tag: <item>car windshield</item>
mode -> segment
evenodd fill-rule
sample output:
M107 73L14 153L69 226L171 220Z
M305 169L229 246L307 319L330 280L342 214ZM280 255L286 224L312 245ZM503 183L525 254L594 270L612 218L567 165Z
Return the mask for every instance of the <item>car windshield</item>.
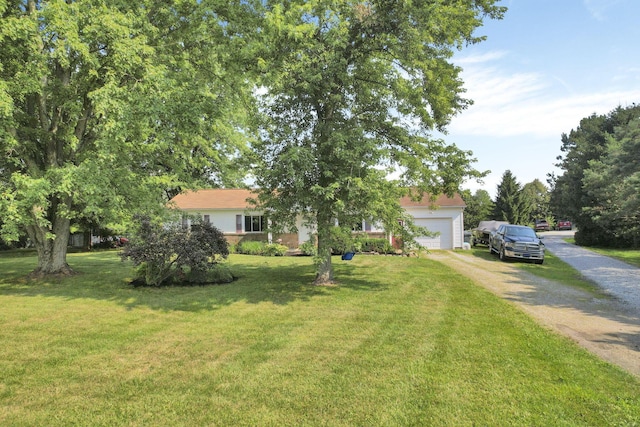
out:
M506 234L512 236L528 237L532 237L535 238L536 236L534 230L528 227L507 227Z

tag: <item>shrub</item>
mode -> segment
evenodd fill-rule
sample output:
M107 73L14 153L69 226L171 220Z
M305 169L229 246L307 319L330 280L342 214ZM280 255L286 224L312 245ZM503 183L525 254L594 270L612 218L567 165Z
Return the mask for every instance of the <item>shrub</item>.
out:
M287 253L288 247L284 245L276 243L265 244L263 255L268 256L283 256Z
M335 254L343 254L346 252L355 252L354 243L355 243L350 229L343 228L335 226L331 228L330 238L332 253Z
M196 221L190 230L174 225L165 226L152 223L148 217L140 217L139 222L128 245L124 249L121 255L123 260L130 259L137 268L136 272L138 281L143 281L146 285L157 286L179 283L189 282L193 279L202 284L203 277L208 277L210 271L218 269L217 264L228 256L229 252L228 244L222 232L212 225Z
M298 249L305 255L312 256L316 256L317 254L317 247L315 243L311 241L306 241L300 245Z
M260 241L244 241L239 243L236 249L239 254L251 255L266 256L284 256L288 249L288 247L284 245L277 243L268 243Z
M362 246L361 249L364 252L391 253L394 253L394 249L387 239L381 238L365 238L359 240Z
M265 251L265 243L260 241L244 241L239 243L237 247L237 251L239 254L254 255L263 255Z

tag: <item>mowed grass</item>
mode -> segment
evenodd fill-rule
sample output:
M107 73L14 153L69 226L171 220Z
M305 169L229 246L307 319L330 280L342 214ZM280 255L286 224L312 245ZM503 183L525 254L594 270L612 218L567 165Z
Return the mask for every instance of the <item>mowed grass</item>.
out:
M352 262L334 260L339 287L314 287L311 258L267 258L235 255L229 260L238 280L229 285L155 289L130 287L126 282L132 271L114 252L69 255L69 263L81 274L61 280L29 281L23 277L36 265L34 256L0 256L0 425L175 426L214 425L278 426L289 425L328 426L461 426L468 425L587 426L640 425L640 382L537 324L519 310L430 259L356 255Z

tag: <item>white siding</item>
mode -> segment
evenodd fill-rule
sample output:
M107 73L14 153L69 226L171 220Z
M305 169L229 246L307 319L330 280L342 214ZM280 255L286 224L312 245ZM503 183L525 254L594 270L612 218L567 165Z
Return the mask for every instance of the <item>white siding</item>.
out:
M312 234L316 233L315 227L307 226L303 225L302 217L298 215L298 218L296 222L296 226L298 230L298 243L301 244L305 242L310 240Z
M425 227L432 231L440 231L440 236L433 238L424 237L419 239L419 243L430 249L448 249L463 248L463 208L447 208L431 209L427 207L411 207L406 209L407 213L413 216L417 224ZM225 233L236 233L236 215L262 215L260 211L247 211L240 209L230 209L226 210L210 210L188 211L189 214L202 216L209 215L212 224ZM312 228L303 226L300 218L297 225L298 229L298 240L300 244L309 240L309 234L315 232ZM384 232L381 224L372 224L371 232Z
M213 225L224 233L236 233L236 215L241 215L243 218L243 231L244 229L244 215L262 215L262 212L248 211L237 209L239 210L212 210L192 211L188 211L187 214L203 217L203 215L209 215L211 224Z
M424 237L417 239L420 244L430 249L449 249L462 248L463 244L463 208L447 208L431 209L427 207L411 207L406 209L407 213L413 216L417 225L423 226L431 231L440 232L440 236L434 238Z
M418 243L428 249L453 249L453 222L451 218L444 218L434 219L415 219L415 224L426 228L432 232L437 232L440 234L434 237L423 236L416 239Z

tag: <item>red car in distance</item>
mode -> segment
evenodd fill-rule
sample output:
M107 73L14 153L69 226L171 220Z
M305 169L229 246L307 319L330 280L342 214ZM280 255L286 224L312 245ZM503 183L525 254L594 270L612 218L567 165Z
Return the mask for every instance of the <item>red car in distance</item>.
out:
M565 220L559 220L556 225L556 229L559 230L570 230L572 229L572 225L571 221Z

